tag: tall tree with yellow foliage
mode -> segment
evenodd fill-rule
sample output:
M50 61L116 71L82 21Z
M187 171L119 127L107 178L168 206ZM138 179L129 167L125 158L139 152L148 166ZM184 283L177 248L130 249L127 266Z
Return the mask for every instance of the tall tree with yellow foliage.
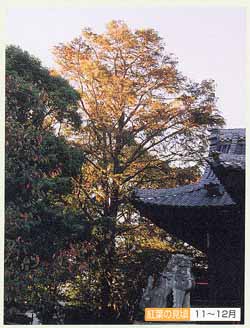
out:
M189 159L195 157L204 145L204 131L209 127L223 122L216 109L214 87L212 81L203 81L199 84L193 83L186 78L177 70L176 61L169 55L165 54L163 41L154 30L150 29L131 31L125 23L118 21L113 21L108 24L106 33L97 34L86 28L80 36L69 43L57 46L54 51L61 73L76 86L81 96L80 105L80 110L85 122L80 132L80 141L84 146L89 164L87 181L82 184L87 197L91 197L95 189L96 197L103 201L102 214L106 216L116 216L119 204L122 200L123 191L127 189L127 184L132 185L137 176L161 158L168 164L181 158ZM164 145L164 150L159 154L159 145Z
M206 144L204 137L208 128L217 125L223 125L223 119L217 111L214 83L210 80L194 83L180 73L177 67L177 61L172 54L167 53L162 39L154 29L139 29L132 31L123 21L110 21L104 33L98 34L89 29L83 30L80 36L67 43L56 46L54 50L58 66L58 71L76 87L80 95L79 112L84 122L78 133L73 139L83 146L87 163L82 170L82 174L76 181L76 193L79 203L89 217L98 216L108 218L108 228L105 235L106 246L102 249L106 251L107 269L102 271L105 282L103 285L103 303L110 304L109 292L112 276L110 272L115 251L115 236L117 236L117 223L124 204L126 204L128 196L135 186L143 186L143 178L147 172L151 174L164 166L165 172L171 172L171 165L177 161L182 164L188 161L197 161L204 152Z

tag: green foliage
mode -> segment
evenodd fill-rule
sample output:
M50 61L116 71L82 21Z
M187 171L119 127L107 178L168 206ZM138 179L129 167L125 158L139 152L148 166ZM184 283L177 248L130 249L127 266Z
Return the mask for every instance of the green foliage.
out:
M62 267L57 266L50 277L45 263L54 263L56 254L63 249L69 247L70 241L84 239L89 233L90 227L79 210L77 214L64 210L62 197L72 191L72 177L79 173L83 160L83 154L81 150L70 146L61 138L57 138L52 133L32 128L34 127L25 128L18 123L6 122L6 207L5 230L6 245L5 250L5 295L7 304L12 302L19 303L28 302L32 304L31 300L38 299L37 283L34 286L34 281L43 286L50 286L52 277L58 276L57 284L68 275ZM38 280L43 272L44 282ZM55 152L56 147L59 151Z
M66 80L59 76L53 76L48 69L42 67L41 63L37 58L30 56L28 52L14 46L8 46L6 50L6 115L8 120L9 115L14 119L24 125L32 124L37 127L42 126L46 119L53 117L57 123L67 122L75 127L79 127L81 122L80 116L77 112L79 95L69 84Z
M85 220L82 212L69 209L65 212L63 196L71 193L73 189L72 178L78 175L81 169L84 159L83 151L78 147L72 146L62 137L56 137L52 129L44 128L42 124L49 105L57 119L63 113L61 119L77 124L76 108L77 94L62 77L52 78L46 69L42 68L40 62L19 48L7 47L6 94L6 137L5 184L6 188L5 199L6 206L5 219L5 320L11 319L9 310L11 306L30 306L42 313L42 321L51 316L56 300L58 283L70 278L72 274L68 268L69 258L68 254L61 254L62 250L68 249L71 241L86 239L90 232L89 223ZM39 91L47 93L47 101L43 100ZM46 311L42 308L46 303L50 304ZM60 264L63 257L65 264Z

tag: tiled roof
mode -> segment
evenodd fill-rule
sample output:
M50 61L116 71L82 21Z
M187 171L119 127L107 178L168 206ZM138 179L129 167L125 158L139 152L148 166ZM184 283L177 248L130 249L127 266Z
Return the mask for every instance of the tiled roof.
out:
M242 154L245 148L239 149L238 145L241 143L245 144L245 129L239 128L241 129L211 129L211 134L209 138L210 140L210 153L214 151L219 151L225 153L225 152L231 154Z
M244 172L245 168L245 155L226 154L219 154L219 157L217 161L211 159L211 164L212 166L221 165L226 169L243 170Z
M214 207L221 206L229 206L235 204L228 193L227 193L222 185L221 185L211 169L207 169L203 177L200 182L196 184L192 184L175 188L163 189L139 189L135 191L135 200L148 204L160 206L175 207L205 207L210 206ZM205 188L205 185L210 183L217 183L220 185L218 186L220 195L210 196Z
M244 209L245 197L245 155L225 154L221 154L217 155L216 154L214 159L210 160L210 164L213 170L226 190L241 209Z
M146 204L151 205L171 207L209 207L228 206L235 205L235 203L227 192L214 173L212 169L213 165L208 165L202 177L198 183L175 188L163 189L137 189L134 194L135 201ZM226 167L237 168L243 170L245 169L245 156L236 153L238 152L236 146L238 142L244 142L245 134L245 129L213 129L211 132L211 142L210 151L216 151L219 144L226 142L232 143L229 152L230 153L219 154L219 160L220 164ZM209 193L208 190L209 186L217 188L217 192L213 193Z
M209 137L212 137L217 134L220 139L225 138L232 138L234 136L238 136L238 138L243 137L245 137L245 129L243 128L235 128L231 129L210 129L211 133L211 136Z

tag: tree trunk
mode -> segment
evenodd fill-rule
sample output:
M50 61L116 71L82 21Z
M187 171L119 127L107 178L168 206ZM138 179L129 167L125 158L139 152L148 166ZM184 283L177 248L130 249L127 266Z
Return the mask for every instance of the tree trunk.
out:
M101 269L102 273L101 286L101 313L102 321L107 323L111 322L115 314L113 305L112 292L114 261L116 255L115 242L116 224L116 220L118 209L118 197L113 197L111 201L105 218L107 223L104 230L104 241L103 246L101 250L103 259L103 266Z

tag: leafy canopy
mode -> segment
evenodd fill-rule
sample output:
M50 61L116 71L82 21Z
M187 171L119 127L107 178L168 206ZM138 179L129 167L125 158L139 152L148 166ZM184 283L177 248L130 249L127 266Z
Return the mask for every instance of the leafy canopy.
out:
M124 200L122 195L126 195L137 185L142 187L141 178L142 174L162 165L163 160L166 169L178 160L187 161L199 159L206 146L205 132L208 127L223 124L223 118L218 114L213 81L203 81L199 83L195 83L186 78L178 71L177 62L172 55L166 53L164 43L155 30L151 29L140 29L133 31L122 21L111 21L107 26L106 32L99 34L95 33L90 29L84 29L79 37L67 43L58 45L54 49L59 72L70 81L77 88L80 95L80 113L84 123L78 135L78 142L83 145L87 156L88 165L84 169L84 177L81 181L82 196L87 202L95 194L104 215L116 215L118 207Z
M47 69L42 66L40 60L32 56L26 51L24 51L18 47L10 45L6 49L6 116L11 117L24 125L31 124L39 128L48 121L54 124L63 122L79 128L81 121L77 111L79 95L69 84L66 80L59 76L55 76Z
M6 55L6 133L5 164L5 280L5 320L11 319L13 315L10 310L12 305L31 306L38 311L45 311L43 319L48 316L49 308L53 308L56 301L56 295L55 291L59 283L64 281L72 275L69 270L69 256L64 252L70 247L70 243L86 239L90 229L81 212L72 209L64 210L62 197L73 191L72 177L79 175L84 159L84 154L80 148L72 146L62 137L57 137L54 133L53 127L44 124L48 111L52 112L57 123L62 119L72 125L80 123L78 114L76 114L78 94L64 79L51 77L48 71L42 67L39 61L20 49L12 46L7 48ZM66 95L71 95L68 100Z

